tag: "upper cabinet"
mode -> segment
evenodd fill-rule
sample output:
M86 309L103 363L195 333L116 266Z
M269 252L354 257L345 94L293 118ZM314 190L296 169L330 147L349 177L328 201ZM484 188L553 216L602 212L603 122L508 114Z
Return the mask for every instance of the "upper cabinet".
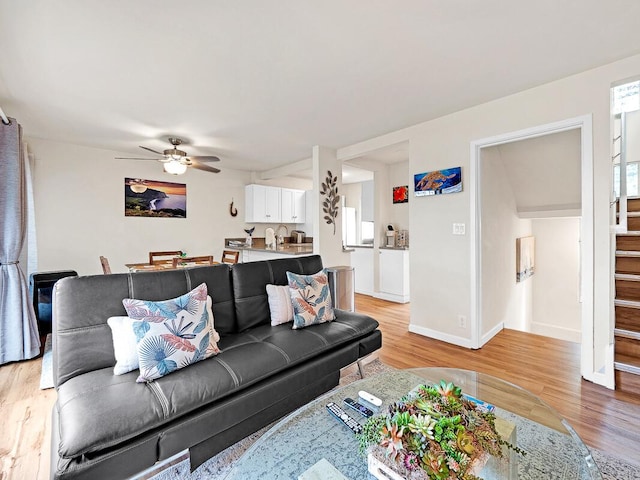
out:
M248 223L281 223L281 188L253 184L245 186L245 221Z
M306 219L306 211L305 192L301 190L282 188L281 191L281 219L282 223L297 223L295 224L305 223Z
M250 223L305 223L306 215L305 191L300 190L252 184L245 187L245 222Z

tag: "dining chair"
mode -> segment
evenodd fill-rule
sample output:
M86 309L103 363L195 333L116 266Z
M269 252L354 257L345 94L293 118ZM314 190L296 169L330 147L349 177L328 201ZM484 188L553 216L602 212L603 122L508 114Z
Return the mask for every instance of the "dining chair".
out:
M172 262L173 268L177 268L179 264L186 264L193 263L202 264L206 264L213 265L213 255L208 256L197 256L187 257L173 258Z
M224 250L222 256L222 263L233 264L234 264L238 263L240 251Z
M109 262L107 258L103 256L99 256L100 260L104 275L105 274L112 274L112 272L110 268Z
M171 263L173 258L177 257L182 255L182 251L178 250L179 251L163 251L149 252L149 264ZM169 258L162 258L158 259L157 257L171 257Z

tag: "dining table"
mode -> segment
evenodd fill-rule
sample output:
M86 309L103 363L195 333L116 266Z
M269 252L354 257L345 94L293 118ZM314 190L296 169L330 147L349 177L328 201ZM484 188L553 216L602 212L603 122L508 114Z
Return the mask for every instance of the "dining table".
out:
M157 271L168 270L172 270L185 268L195 266L210 265L210 262L191 262L184 264L178 264L175 268L172 262L173 261L169 260L165 262L153 263L151 264L147 262L143 263L131 263L125 264L129 272ZM219 262L214 261L213 264L218 264Z

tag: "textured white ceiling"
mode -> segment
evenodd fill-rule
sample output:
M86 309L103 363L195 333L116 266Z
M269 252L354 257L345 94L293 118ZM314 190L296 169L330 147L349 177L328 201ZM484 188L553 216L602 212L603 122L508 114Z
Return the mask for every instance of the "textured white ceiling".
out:
M340 147L640 53L639 0L483 0L303 0L256 0L234 1L206 0L69 0L54 2L43 0L0 0L0 106L24 125L25 134L140 155L139 144L162 150L167 135L185 136L191 143L188 153L219 155L221 167L263 170L309 157L313 145Z

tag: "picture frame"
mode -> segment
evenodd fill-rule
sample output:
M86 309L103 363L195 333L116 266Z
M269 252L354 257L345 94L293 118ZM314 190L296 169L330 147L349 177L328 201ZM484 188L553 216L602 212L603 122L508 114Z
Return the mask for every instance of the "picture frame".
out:
M422 173L414 174L414 188L415 196L427 196L443 194L457 193L462 191L462 185L461 166L452 168Z
M516 238L516 283L521 282L532 276L535 272L535 236L527 236L527 237Z
M165 218L186 218L187 214L187 208L186 184L125 177L124 190L125 216L140 217Z
M399 186L393 187L393 204L408 203L409 197L409 188L408 184L403 186Z

